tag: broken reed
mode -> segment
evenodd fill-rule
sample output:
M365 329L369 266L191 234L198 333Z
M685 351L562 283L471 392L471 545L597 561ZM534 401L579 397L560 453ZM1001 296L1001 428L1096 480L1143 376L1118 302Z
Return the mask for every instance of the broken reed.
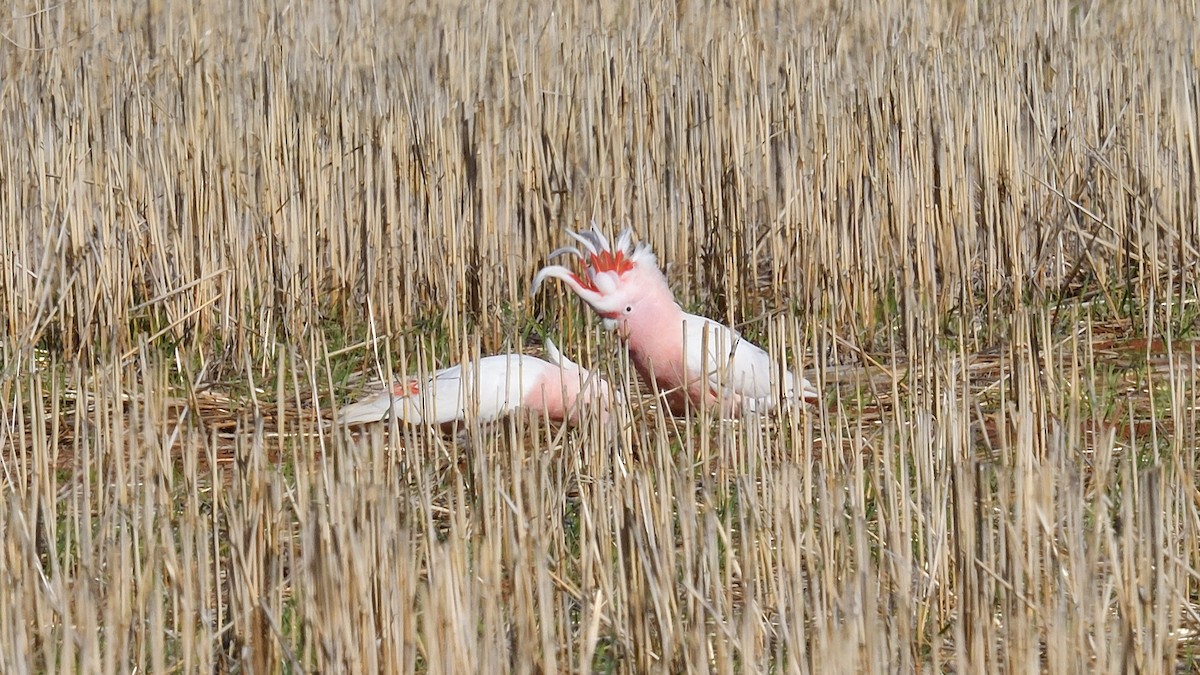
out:
M529 7L501 2L452 7L292 6L285 11L218 2L193 5L19 6L0 25L0 237L3 308L3 569L0 638L5 670L252 669L478 672L510 670L879 672L887 670L1161 672L1195 665L1198 592L1195 389L1197 100L1194 11L1145 3L1113 8L908 6L802 11L787 4ZM529 419L468 432L463 443L411 429L350 439L317 423L364 372L372 377L520 346L535 321L562 335L567 351L624 382L630 370L592 319L558 291L527 299L527 280L564 235L594 218L611 231L628 224L653 245L684 305L737 325L823 385L828 401L816 412L738 424L664 418L637 396L625 426L562 431Z

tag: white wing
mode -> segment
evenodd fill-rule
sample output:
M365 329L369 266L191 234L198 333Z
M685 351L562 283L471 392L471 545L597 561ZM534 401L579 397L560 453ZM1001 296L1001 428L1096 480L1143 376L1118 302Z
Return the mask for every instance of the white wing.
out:
M786 370L780 371L766 351L743 338L737 331L705 317L684 314L686 365L690 380L705 376L713 393L738 396L749 411L763 412L775 409L779 405L781 393L785 401L801 400L811 403L818 402L820 395L818 390L806 379Z
M533 356L512 354L486 357L475 362L439 370L423 381L411 379L398 383L393 393L386 392L366 401L343 408L341 418L345 425L377 421L385 418L390 410L401 421L412 424L428 423L439 424L470 419L485 422L507 415L522 405L526 394L548 370L559 370L554 366Z
M339 421L343 424L361 424L375 422L385 419L391 409L392 403L391 397L388 391L374 397L341 408L339 414Z
M708 318L685 313L684 320L686 365L690 378L705 376L713 392L724 392L751 399L762 399L774 397L776 392L772 385L772 365L770 356L767 352L746 340L735 330Z

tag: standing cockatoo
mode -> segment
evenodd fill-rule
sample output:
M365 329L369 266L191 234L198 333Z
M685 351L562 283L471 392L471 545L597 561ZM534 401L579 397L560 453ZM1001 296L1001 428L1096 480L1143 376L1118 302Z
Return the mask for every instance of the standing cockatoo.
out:
M767 352L746 340L735 330L710 319L684 312L674 297L652 251L644 242L633 246L631 230L625 229L612 247L608 238L593 224L590 232L567 232L583 249L568 246L551 253L551 258L566 252L585 261L586 279L559 265L544 266L533 279L531 294L536 292L545 278L560 278L614 330L627 346L631 359L642 378L665 396L670 409L677 414L690 403L714 406L724 415L773 410L780 402L799 398L811 403L819 401L819 393L808 380L783 370L781 381L773 381L772 361Z
M544 344L550 362L530 355L510 354L485 357L475 361L437 371L424 379L409 378L377 396L343 408L339 418L342 424L360 424L380 421L392 414L402 421L411 424L426 422L437 425L470 419L480 422L491 421L523 408L544 414L556 421L577 421L583 407L596 407L601 420L606 420L615 396L608 382L582 368L564 356L549 338Z

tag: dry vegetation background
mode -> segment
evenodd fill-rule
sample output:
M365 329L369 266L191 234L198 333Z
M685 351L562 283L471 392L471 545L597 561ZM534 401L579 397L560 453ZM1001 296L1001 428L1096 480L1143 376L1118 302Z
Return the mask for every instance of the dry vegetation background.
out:
M755 3L438 2L14 2L0 15L0 414L0 672L735 672L1176 673L1200 669L1200 500L1197 496L1198 100L1195 2ZM734 324L809 374L826 393L822 406L779 418L727 422L664 418L638 392L616 344L560 289L528 299L528 281L548 253L593 217L612 231L628 224L654 245L683 304ZM393 428L352 435L321 422L387 372L450 364L465 355L522 348L539 324L630 392L630 413L616 423L563 430L528 416L455 436Z

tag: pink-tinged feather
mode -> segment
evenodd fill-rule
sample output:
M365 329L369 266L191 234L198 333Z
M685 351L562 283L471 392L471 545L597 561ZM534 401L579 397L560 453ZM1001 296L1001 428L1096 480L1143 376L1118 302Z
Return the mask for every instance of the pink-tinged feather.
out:
M393 415L405 423L438 425L467 420L484 422L508 415L519 409L529 409L556 421L577 421L584 408L594 408L602 421L608 417L614 396L609 383L566 359L548 339L546 349L554 363L530 355L514 354L484 357L476 361L440 370L425 379L409 378L395 385L392 390L343 408L339 420L344 424L360 424L381 421Z

